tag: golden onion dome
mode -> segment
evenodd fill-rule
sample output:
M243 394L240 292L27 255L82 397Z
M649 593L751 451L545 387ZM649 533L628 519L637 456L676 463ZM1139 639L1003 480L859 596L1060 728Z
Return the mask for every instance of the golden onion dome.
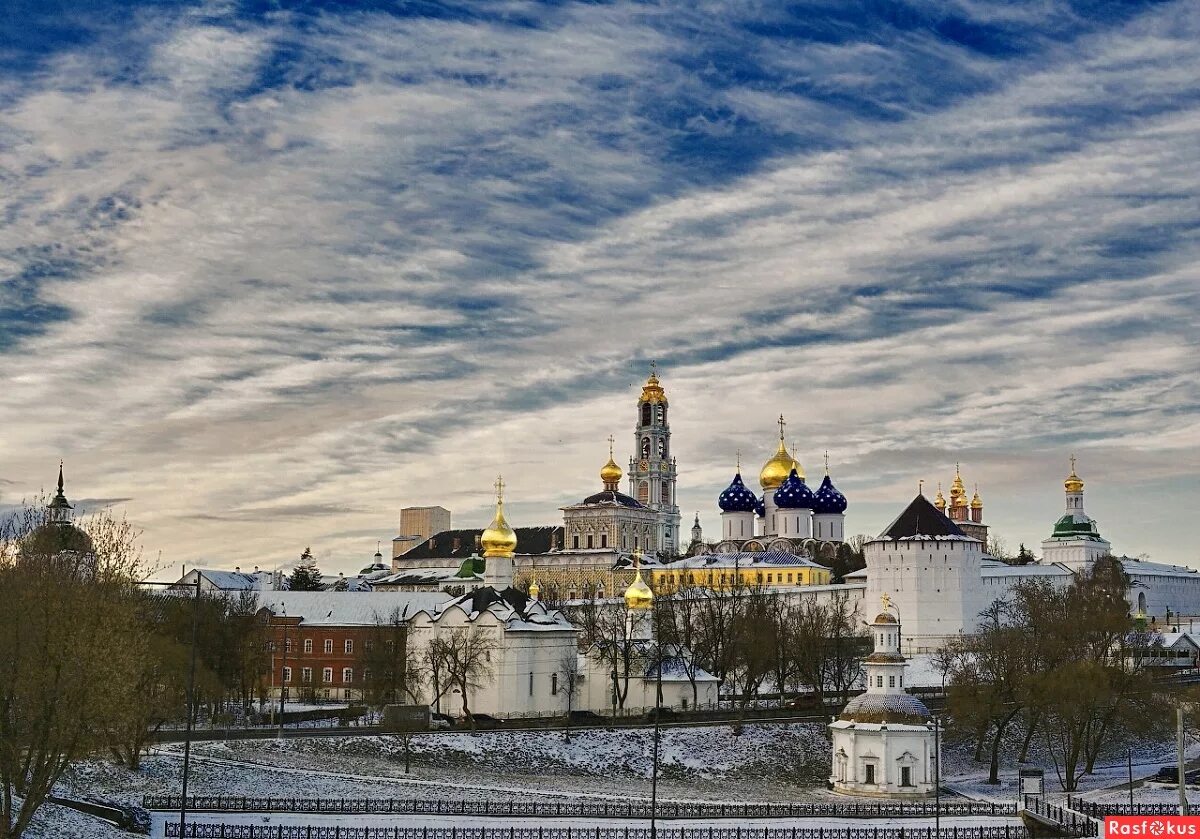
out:
M970 507L973 509L982 509L983 503L976 487L972 498L970 502Z
M777 451L764 465L760 471L759 479L761 487L765 490L772 490L778 488L789 475L796 463L786 448L784 441L780 439Z
M503 508L503 481L499 478L496 483L497 491L496 513L493 521L482 533L480 543L484 550L484 557L512 557L517 546L517 537L515 532L505 519Z
M539 599L540 589L535 577L531 582L528 588L528 594L531 599L535 600Z
M653 593L649 586L644 582L639 569L636 573L633 581L624 594L624 598L627 608L632 610L652 608L654 597Z
M667 404L668 400L657 376L654 367L643 387L641 395L638 403Z
M935 506L939 511L944 511L946 507L946 500L943 494L940 482L939 481L937 494L935 498Z
M1083 491L1084 486L1084 482L1076 473L1075 464L1076 466L1076 458L1072 455L1070 458L1071 470L1070 474L1064 482L1065 490L1069 493L1079 493Z
M602 482L606 484L613 483L619 483L623 476L623 472L620 466L610 456L609 461L600 469L600 475Z

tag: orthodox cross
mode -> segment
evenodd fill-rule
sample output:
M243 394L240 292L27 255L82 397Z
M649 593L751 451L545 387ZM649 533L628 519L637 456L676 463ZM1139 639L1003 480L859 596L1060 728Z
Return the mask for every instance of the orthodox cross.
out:
M780 439L783 440L784 438L784 430L786 423L783 414L781 414L778 421L778 424L780 428Z
M1075 472L1076 462L1076 458L1073 454L1070 456L1071 470L1072 474L1076 473Z
M827 476L829 473L829 454L827 449L824 453L824 460L825 472Z
M610 461L613 456L613 451L614 439L611 433L608 438L609 445L610 451Z
M923 485L924 481L923 479L919 479L919 494L923 496Z
M494 485L495 487L498 501L502 501L503 497L504 483L501 475L498 475L497 479Z

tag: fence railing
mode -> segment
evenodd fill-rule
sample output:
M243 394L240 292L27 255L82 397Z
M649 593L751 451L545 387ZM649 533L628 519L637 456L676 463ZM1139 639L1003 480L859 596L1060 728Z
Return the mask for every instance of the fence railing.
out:
M1099 823L1091 818L1063 807L1049 803L1039 797L1026 795L1024 799L1025 809L1029 812L1056 822L1067 836L1074 837L1094 837L1099 835Z
M426 828L416 827L347 827L302 825L187 824L183 839L652 839L650 828L585 828L511 827L507 828L471 827ZM1033 834L1022 825L1006 825L1002 827L946 827L939 831L934 828L753 828L747 827L663 828L657 830L657 839L1033 839ZM165 835L168 839L180 837L179 824L167 823Z
M371 814L596 818L650 818L650 802L584 801L543 802L504 800L444 800L342 798L295 798L222 796L188 796L188 811L332 814ZM943 801L939 807L935 802L915 801L837 803L757 802L737 803L667 802L657 803L656 816L663 819L816 817L871 818L887 817L908 818L931 817L938 813L943 816L1016 816L1017 804L970 801ZM148 810L171 811L180 809L180 798L176 796L146 796L142 804Z
M1102 804L1074 797L1068 797L1067 802L1068 807L1095 819L1102 819L1106 816L1127 815L1175 815L1178 811L1178 805L1163 802L1157 803L1134 804L1122 803L1110 803Z

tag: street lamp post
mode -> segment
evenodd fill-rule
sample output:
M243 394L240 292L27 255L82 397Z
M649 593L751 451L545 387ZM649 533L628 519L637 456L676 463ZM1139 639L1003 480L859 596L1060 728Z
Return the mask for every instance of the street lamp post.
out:
M940 836L940 718L936 713L933 717L935 729L935 752L934 756L935 766L935 833Z
M659 606L656 599L652 605L652 622L653 620L656 666L656 685L653 740L652 790L650 835L651 839L657 839L657 781L659 765L660 723L662 712L662 673L664 658L662 650L661 635L659 624Z
M285 698L289 689L284 677L287 667L288 640L287 629L287 619L286 606L282 610L283 648L281 670L279 708L279 722L278 739L283 739L284 735L285 713Z
M184 754L182 772L180 807L179 837L185 837L188 789L190 770L190 749L193 730L193 718L196 663L197 633L202 576L197 569L195 583L175 582L171 583L147 581L138 584L142 586L161 586L171 588L194 586L190 649L189 673L186 693Z

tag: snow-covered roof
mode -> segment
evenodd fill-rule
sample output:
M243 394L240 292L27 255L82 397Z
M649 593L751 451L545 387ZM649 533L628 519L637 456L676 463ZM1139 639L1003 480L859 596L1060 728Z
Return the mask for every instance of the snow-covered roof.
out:
M700 555L675 561L663 566L664 570L683 569L743 569L770 566L799 567L826 569L827 568L807 558L783 551L767 551L763 552L737 552Z
M414 568L372 579L371 584L376 585L431 585L438 584L444 580L454 579L461 583L464 579L473 579L457 577L459 566L447 568ZM482 579L482 575L475 574L474 579Z
M1192 633L1182 632L1169 632L1165 633L1159 633L1162 640L1162 646L1166 649L1181 649L1189 647L1193 649L1200 650L1200 638Z
M285 612L290 617L301 617L303 626L368 626L387 619L397 609L410 616L418 611L434 609L447 601L447 595L441 592L411 592L389 591L383 592L286 591L282 592L264 592L259 595L259 605L279 616Z
M1161 576L1169 576L1184 577L1198 574L1197 569L1181 566L1150 562L1126 557L1122 557L1120 560L1126 573L1130 575Z
M244 572L205 568L193 568L184 576L182 581L193 579L195 574L199 574L204 580L215 588L224 591L258 591L270 587L271 576L270 572L248 573Z
M1010 565L997 561L981 562L981 577L1055 577L1072 576L1073 572L1065 566L1055 563L1049 564L1031 563L1024 565Z
M557 631L576 631L574 627L561 612L549 610L540 602L529 598L526 593L510 587L502 590L487 586L456 597L432 610L425 610L434 621L439 620L442 614L449 609L458 608L467 614L468 620L475 621L482 612L489 612L504 625L505 631L529 631L534 632Z

